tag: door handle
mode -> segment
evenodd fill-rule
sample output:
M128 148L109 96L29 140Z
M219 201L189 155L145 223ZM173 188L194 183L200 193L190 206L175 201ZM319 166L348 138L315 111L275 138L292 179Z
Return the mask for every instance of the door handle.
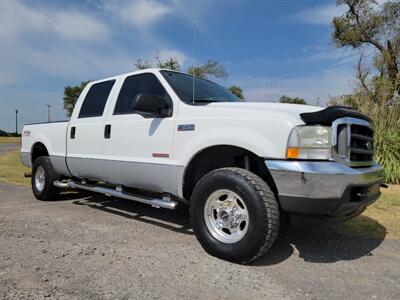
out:
M75 137L75 134L76 128L74 125L72 128L71 126L70 137L72 139L76 138Z
M109 139L111 135L111 126L112 125L108 124L106 126L105 124L104 133L104 137L105 139Z

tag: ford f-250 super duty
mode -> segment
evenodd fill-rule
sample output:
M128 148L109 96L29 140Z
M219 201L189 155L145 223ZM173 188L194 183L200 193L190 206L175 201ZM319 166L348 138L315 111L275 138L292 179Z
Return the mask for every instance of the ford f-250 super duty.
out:
M343 221L358 215L379 197L384 176L383 169L373 161L374 146L372 122L368 117L354 110L343 107L322 108L303 105L243 102L218 84L186 74L167 70L147 69L89 83L80 95L69 122L26 125L23 130L21 157L23 163L32 169L32 190L38 200L51 200L61 188L78 188L145 203L158 207L174 209L179 202L189 204L191 224L198 240L209 254L235 262L245 263L255 260L267 252L277 238L282 213L295 223L310 220L314 222Z

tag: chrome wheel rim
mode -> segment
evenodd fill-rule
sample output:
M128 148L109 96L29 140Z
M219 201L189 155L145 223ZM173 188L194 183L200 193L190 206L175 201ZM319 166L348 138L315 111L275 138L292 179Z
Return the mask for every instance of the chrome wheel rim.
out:
M40 192L43 191L43 190L45 186L45 172L43 167L41 166L40 166L36 169L35 178L35 185L36 189Z
M204 209L204 217L207 228L214 238L224 243L228 243L229 244L238 242L246 235L249 225L249 217L246 205L242 198L237 194L229 190L222 189L214 192L210 195L206 201Z

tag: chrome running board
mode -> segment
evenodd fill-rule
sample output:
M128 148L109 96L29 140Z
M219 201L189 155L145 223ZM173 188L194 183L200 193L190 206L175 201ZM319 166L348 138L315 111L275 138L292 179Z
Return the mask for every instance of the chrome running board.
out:
M58 181L54 181L53 184L55 187L60 188L70 188L69 184L67 183L69 182L64 181L56 180Z
M59 181L54 181L54 186L61 188L74 188L86 190L98 193L116 197L134 201L150 205L154 207L163 208L173 210L175 209L178 203L176 201L172 201L169 196L165 196L161 199L157 198L153 198L142 196L140 196L124 191L121 186L117 186L116 189L101 186L97 185L92 185L79 183L71 180L65 182Z

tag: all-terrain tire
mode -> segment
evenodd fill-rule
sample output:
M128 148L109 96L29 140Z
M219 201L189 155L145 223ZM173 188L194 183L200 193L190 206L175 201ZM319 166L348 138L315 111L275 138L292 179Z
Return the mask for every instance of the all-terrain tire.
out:
M36 199L46 201L54 199L59 193L59 189L53 185L54 181L59 180L60 176L54 169L52 165L49 157L45 156L42 156L37 158L34 162L32 170L31 182L32 186L33 193ZM42 175L44 172L44 177L43 186L37 184L38 179L36 175L40 172Z
M195 235L202 246L209 254L232 262L244 264L249 263L263 256L271 247L278 236L280 223L280 215L278 203L268 184L255 174L247 170L238 168L222 168L210 172L202 177L194 188L190 202L190 215L191 221ZM245 234L239 241L232 243L226 243L219 240L210 231L206 222L206 202L213 193L220 190L225 190L232 191L242 199L248 212L248 228Z

